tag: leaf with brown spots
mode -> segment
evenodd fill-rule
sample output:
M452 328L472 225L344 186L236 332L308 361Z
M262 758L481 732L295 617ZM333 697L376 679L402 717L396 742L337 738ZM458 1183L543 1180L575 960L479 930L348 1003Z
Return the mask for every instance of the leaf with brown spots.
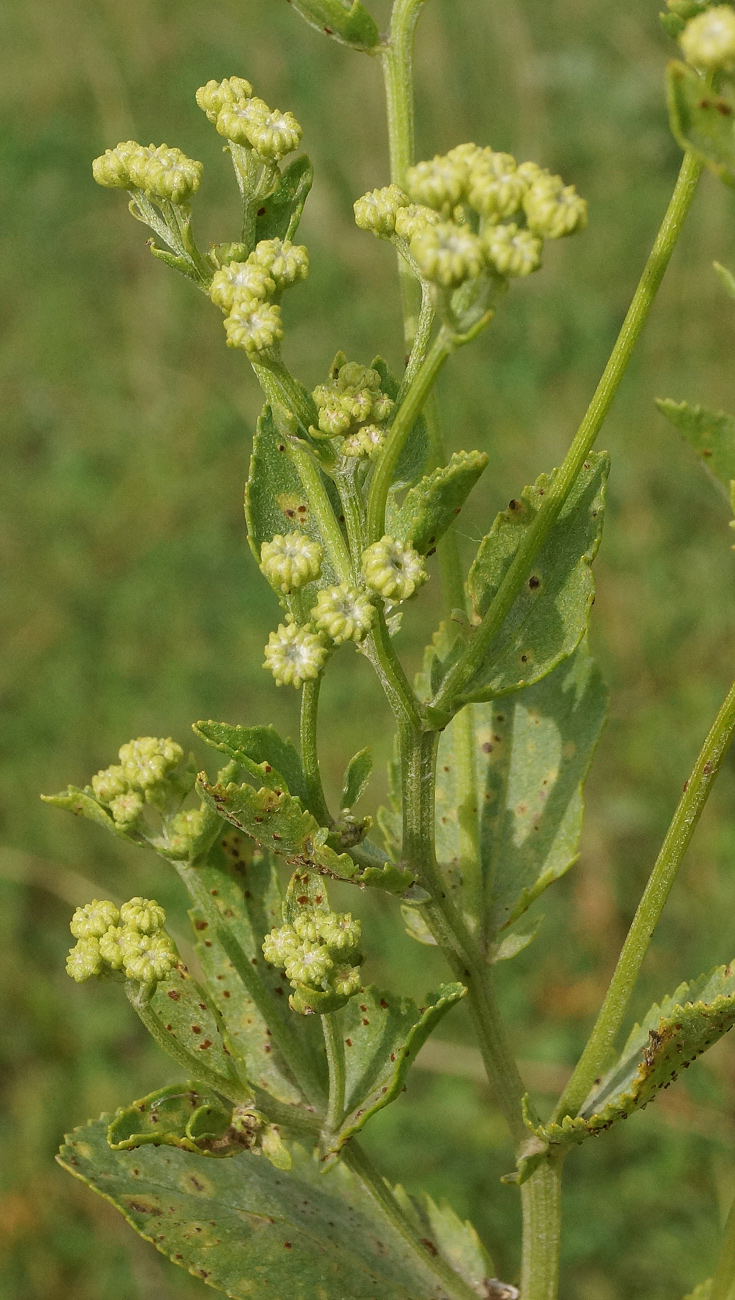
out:
M156 1014L165 1032L182 1045L195 1060L201 1060L203 1066L214 1071L224 1079L238 1080L233 1055L229 1049L223 1023L213 999L189 973L184 965L179 963L165 980L158 982L150 1001L150 1007Z
M299 225L304 206L313 182L313 167L307 155L301 155L283 169L276 190L263 201L256 220L255 242L272 239L293 240Z
M118 1111L108 1128L108 1143L113 1150L128 1150L147 1145L171 1145L205 1156L230 1156L243 1149L243 1142L227 1140L232 1117L232 1106L226 1107L216 1093L202 1089L201 1085L188 1081L158 1090Z
M671 131L683 149L693 153L728 184L735 185L735 93L729 79L723 78L719 93L712 90L696 69L674 60L668 67L668 102Z
M293 8L313 27L343 44L359 51L367 52L375 49L380 43L380 33L375 21L359 0L320 0L291 0Z

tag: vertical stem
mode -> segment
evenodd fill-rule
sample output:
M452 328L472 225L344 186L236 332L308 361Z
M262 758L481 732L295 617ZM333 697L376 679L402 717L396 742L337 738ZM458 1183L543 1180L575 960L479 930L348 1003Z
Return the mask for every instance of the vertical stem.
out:
M735 1201L731 1208L724 1228L723 1243L719 1261L712 1282L708 1300L735 1300Z
M327 1112L324 1129L325 1134L330 1136L337 1132L344 1116L345 1102L345 1061L344 1044L337 1017L339 1013L321 1016L329 1073L329 1095Z
M392 645L386 623L382 603L378 603L377 617L367 642L367 655L379 678L385 694L397 720L399 728L420 730L421 720L418 703Z
M319 698L322 676L303 683L301 697L300 742L302 763L305 780L308 804L310 810L321 826L331 827L332 820L324 794L319 765L317 741L317 727Z
M561 1224L561 1176L562 1162L559 1158L546 1160L521 1188L523 1219L523 1240L520 1291L523 1300L556 1300L558 1289L558 1278Z
M451 725L452 744L459 802L457 808L460 854L460 868L462 876L463 894L466 910L476 923L478 941L481 946L484 938L484 896L480 857L480 828L478 798L478 783L475 756L476 741L475 734L475 710L473 705L467 705L455 717Z
M679 802L631 925L596 1023L575 1070L556 1108L554 1121L568 1114L576 1115L594 1083L615 1040L651 939L685 853L735 732L735 682L727 695L704 743Z

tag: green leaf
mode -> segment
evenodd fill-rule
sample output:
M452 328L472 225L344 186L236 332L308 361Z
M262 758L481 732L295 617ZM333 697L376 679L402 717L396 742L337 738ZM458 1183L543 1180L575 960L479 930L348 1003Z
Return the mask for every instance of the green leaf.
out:
M340 809L351 809L364 794L372 774L373 767L371 749L367 747L355 754L350 761L346 770L340 800Z
M187 1082L162 1088L118 1111L108 1130L107 1139L112 1150L127 1150L146 1145L169 1145L207 1156L230 1156L243 1149L242 1142L228 1142L226 1135L231 1123L232 1107L227 1108L215 1092L203 1090L197 1083Z
M272 726L243 727L209 721L202 721L192 725L197 735L213 748L228 755L259 780L262 785L275 789L279 786L302 800L306 800L306 789L300 757L296 748L290 740L283 740Z
M157 983L148 1005L157 1016L164 1030L207 1068L215 1071L225 1079L237 1079L231 1051L223 1031L224 1026L215 1004L208 998L208 994L190 974L183 963L179 963L167 978Z
M395 507L394 494L417 483L424 472L429 454L430 444L427 424L424 416L419 416L406 440L397 462L387 507L387 519L390 527L394 515ZM395 401L399 392L399 384L385 361L379 355L371 363L371 367L377 371L381 378L381 390Z
M400 1095L409 1071L420 1048L444 1016L468 992L462 983L444 984L427 999L426 1007L419 1009L413 1001L368 986L351 999L340 1018L345 1045L345 1115L337 1132L325 1139L325 1160L331 1160L371 1117Z
M66 810L90 820L110 831L125 838L129 838L129 828L118 825L107 810L95 799L91 786L83 789L70 785L66 790L55 795L40 795L43 801L53 806Z
M709 471L725 489L735 514L735 417L722 412L713 412L699 406L692 407L686 402L677 403L670 399L657 399L656 404L660 410L681 433L698 454Z
M668 101L671 130L681 147L692 152L724 181L730 185L735 184L735 100L732 86L723 80L722 93L716 93L708 87L701 75L692 68L675 60L668 67Z
M190 260L185 257L179 256L166 250L160 248L150 239L148 246L153 256L165 263L182 274L193 280L198 284L200 283L200 278Z
M404 1212L419 1231L422 1239L429 1242L460 1276L481 1296L510 1299L518 1294L514 1288L505 1288L493 1278L494 1266L470 1221L462 1222L445 1200L437 1205L427 1193L422 1193L420 1198L409 1196L400 1185L393 1190Z
M653 1006L640 1025L634 1027L619 1057L588 1096L577 1117L566 1117L561 1124L529 1125L533 1134L531 1142L539 1145L519 1161L520 1182L529 1175L550 1148L577 1144L647 1105L700 1055L721 1038L735 1023L735 966L735 962L715 969L690 984L684 983L660 1003Z
M735 275L727 268L718 262L714 262L713 266L716 273L726 291L731 297L735 298Z
M484 662L460 697L461 702L492 700L536 683L575 650L585 632L594 595L594 584L590 567L598 548L602 526L609 459L606 453L591 453L537 557L532 570L497 636L488 648ZM500 515L481 544L467 580L476 621L485 615L516 553L525 532L533 523L554 476L543 475Z
M337 585L340 580L330 561L327 546L312 512L299 475L288 452L287 440L278 433L270 406L266 405L260 416L254 441L246 489L245 508L250 546L258 563L263 542L272 540L273 536L298 529L320 543L324 552L321 577L303 588L305 602L314 602L317 588ZM334 486L324 479L327 491L334 495ZM341 509L337 504L337 515Z
M294 9L313 27L356 50L370 52L380 45L381 39L377 25L369 13L358 0L352 3L348 0L290 0Z
M548 886L565 873L576 860L583 815L582 789L606 715L608 693L584 641L572 657L535 685L493 704L471 705L477 804L467 801L459 758L455 749L457 732L464 719L454 719L441 738L437 766L436 801L436 853L445 878L450 884L452 871L464 875L466 846L479 838L484 894L484 909L491 937L512 924ZM512 950L495 951L495 961L514 955ZM523 945L534 937L526 930Z
M131 1226L168 1258L235 1300L390 1300L446 1300L446 1294L427 1267L426 1271L342 1163L325 1179L314 1161L296 1147L292 1172L284 1174L248 1151L232 1160L211 1161L204 1167L195 1155L170 1147L143 1147L133 1152L111 1150L107 1142L108 1115L71 1133L57 1157L62 1166L119 1209Z
M313 183L313 167L310 160L305 154L294 160L283 172L278 187L273 194L263 200L256 221L255 242L277 238L292 240L296 234L307 198Z
M450 527L489 461L486 453L474 452L456 452L447 465L436 469L410 490L388 525L393 535L410 544L421 554L433 553L439 540Z
M491 945L488 955L488 959L492 964L511 959L527 948L534 940L543 921L544 917L537 917L532 920L525 918L518 924L509 929L498 942Z

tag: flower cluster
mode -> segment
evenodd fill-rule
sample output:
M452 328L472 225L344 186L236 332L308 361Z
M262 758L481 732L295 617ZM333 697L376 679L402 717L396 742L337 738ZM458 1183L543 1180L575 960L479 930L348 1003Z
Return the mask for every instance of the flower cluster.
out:
M708 72L735 69L735 11L729 4L721 4L707 9L691 18L678 38L686 60L694 66Z
M165 793L170 777L183 758L183 749L170 738L164 739L143 737L124 744L119 751L119 763L97 773L91 780L91 789L98 803L108 810L116 824L122 828L134 828L140 819L146 802L158 804L160 795Z
M293 921L271 931L263 941L263 951L266 961L284 971L294 990L290 998L291 1007L302 1014L335 1011L361 988L359 967L363 959L359 951L361 924L351 916L305 905Z
M92 165L93 177L102 186L143 192L150 199L182 205L199 189L204 164L189 158L180 150L163 144L143 146L134 141L126 141L119 144L94 160Z
M229 77L220 82L211 80L196 92L196 101L221 135L230 142L253 152L263 164L277 163L298 148L302 135L302 129L291 112L272 111L263 100L254 96L251 84L239 77Z
M166 917L164 909L153 900L134 897L119 909L109 900L95 900L75 911L69 928L77 943L70 951L66 963L67 973L78 983L92 977L121 973L127 979L150 985L166 977L179 960L175 945L164 929Z
M242 348L252 357L262 359L283 338L283 326L280 304L271 300L284 290L307 276L309 264L307 248L280 239L261 240L245 261L230 261L216 271L209 287L210 298L227 314L224 323L228 346Z
M339 440L341 456L359 459L372 459L381 451L395 403L381 388L381 378L378 371L355 362L342 361L342 353L335 362L328 382L317 387L312 394L318 413L318 430L312 430L314 434Z
M424 279L444 290L453 290L463 283L491 275L504 278L528 275L540 266L544 239L556 239L584 228L588 206L572 186L565 186L561 178L531 163L518 164L510 154L466 144L408 169L405 192L395 185L368 193L355 203L356 224L396 243Z
M362 562L363 575L368 586L385 600L393 605L409 599L428 577L423 557L410 546L397 539L387 535L363 551Z

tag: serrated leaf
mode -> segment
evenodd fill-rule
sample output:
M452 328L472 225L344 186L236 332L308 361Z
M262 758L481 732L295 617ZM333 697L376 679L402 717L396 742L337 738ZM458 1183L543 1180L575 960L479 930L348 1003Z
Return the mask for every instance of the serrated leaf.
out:
M224 1027L216 1006L210 1002L207 993L190 974L183 963L179 963L164 980L158 982L148 1004L159 1020L165 1032L188 1051L195 1060L201 1059L203 1066L218 1073L224 1080L237 1078L233 1057L223 1032Z
M711 90L701 75L692 68L675 60L669 65L667 77L669 114L672 133L683 149L692 152L728 184L735 184L735 97L732 87L724 78L720 93Z
M356 50L368 52L380 45L380 33L374 20L364 6L356 0L352 3L348 0L290 0L294 9L313 27Z
M289 739L283 740L272 726L243 727L209 721L193 723L193 730L208 744L215 749L228 755L260 780L261 784L276 789L279 785L293 795L306 801L306 789L300 757L296 748Z
M501 1292L501 1286L493 1276L494 1267L491 1259L470 1222L461 1220L445 1200L438 1204L425 1192L418 1197L408 1195L403 1187L397 1186L394 1193L402 1208L420 1234L480 1296L494 1297L518 1295L514 1288Z
M259 564L262 542L272 540L273 536L296 530L302 531L321 545L324 553L321 577L314 582L306 584L302 590L306 602L315 602L315 593L319 588L337 585L340 580L330 561L328 550L296 469L288 452L287 440L278 433L270 406L266 405L259 418L251 456L245 500L245 509L250 547ZM334 485L324 479L325 488L331 497L335 494ZM335 502L339 515L341 507Z
M397 462L386 508L387 527L391 528L396 509L395 494L416 484L424 472L429 455L430 441L426 421L423 416L419 416L405 442ZM380 374L382 391L395 401L399 392L399 384L384 359L378 356L371 363L371 367Z
M351 1138L362 1129L368 1119L395 1099L401 1092L410 1069L420 1048L444 1016L468 992L462 983L444 984L427 999L427 1005L420 1010L413 1001L368 986L351 999L339 1020L345 1045L345 1115L337 1132L326 1138L325 1159L333 1158Z
M592 1090L576 1117L565 1116L561 1124L529 1125L539 1148L527 1154L519 1164L520 1180L524 1181L551 1147L577 1144L647 1105L700 1055L721 1038L735 1023L735 967L735 962L716 968L690 984L684 982L674 992L652 1007L640 1025L635 1025L619 1057Z
M724 488L735 513L735 417L721 411L714 412L699 406L691 406L685 402L677 403L670 399L657 399L656 404L660 410L680 432L697 453L708 470Z
M353 756L346 769L340 801L340 809L351 809L364 794L372 774L372 756L370 748L366 747Z
M410 544L421 554L431 553L456 518L475 484L486 467L489 459L484 452L455 452L447 465L438 468L424 478L409 491L389 524L393 535Z
M602 527L609 459L606 453L591 453L537 557L532 570L496 638L488 648L483 664L455 703L494 699L531 685L540 680L575 650L585 632L594 595L591 565L598 548ZM522 536L534 521L554 476L543 475L500 513L481 545L468 577L468 590L477 620L486 613L518 549Z
M70 785L66 790L54 795L41 795L41 800L53 806L66 810L90 820L110 831L127 839L130 829L117 824L112 817L97 801L92 792L90 787L83 789Z
M255 241L275 239L292 240L298 228L305 203L313 183L313 167L307 155L301 155L284 168L277 190L262 202L256 221Z
M232 1107L226 1108L216 1093L202 1089L201 1085L189 1081L159 1089L118 1112L108 1128L107 1139L112 1150L131 1150L147 1145L169 1145L207 1156L230 1156L242 1150L242 1143L228 1145L225 1138L232 1118Z
M541 893L575 863L583 815L582 789L607 712L607 691L584 641L571 658L534 686L500 701L472 706L477 806L469 804L462 788L462 769L455 750L457 732L464 719L453 719L440 740L436 786L436 837L438 861L449 884L452 871L463 875L466 846L479 836L485 911L490 939L518 919Z
M152 1242L162 1254L235 1300L378 1300L447 1300L445 1291L409 1249L360 1186L358 1180L341 1164L325 1179L308 1155L295 1148L293 1172L284 1174L249 1152L230 1160L203 1163L191 1153L167 1147L145 1147L133 1152L111 1151L106 1139L109 1115L71 1133L57 1157L62 1166L114 1205L143 1238Z

